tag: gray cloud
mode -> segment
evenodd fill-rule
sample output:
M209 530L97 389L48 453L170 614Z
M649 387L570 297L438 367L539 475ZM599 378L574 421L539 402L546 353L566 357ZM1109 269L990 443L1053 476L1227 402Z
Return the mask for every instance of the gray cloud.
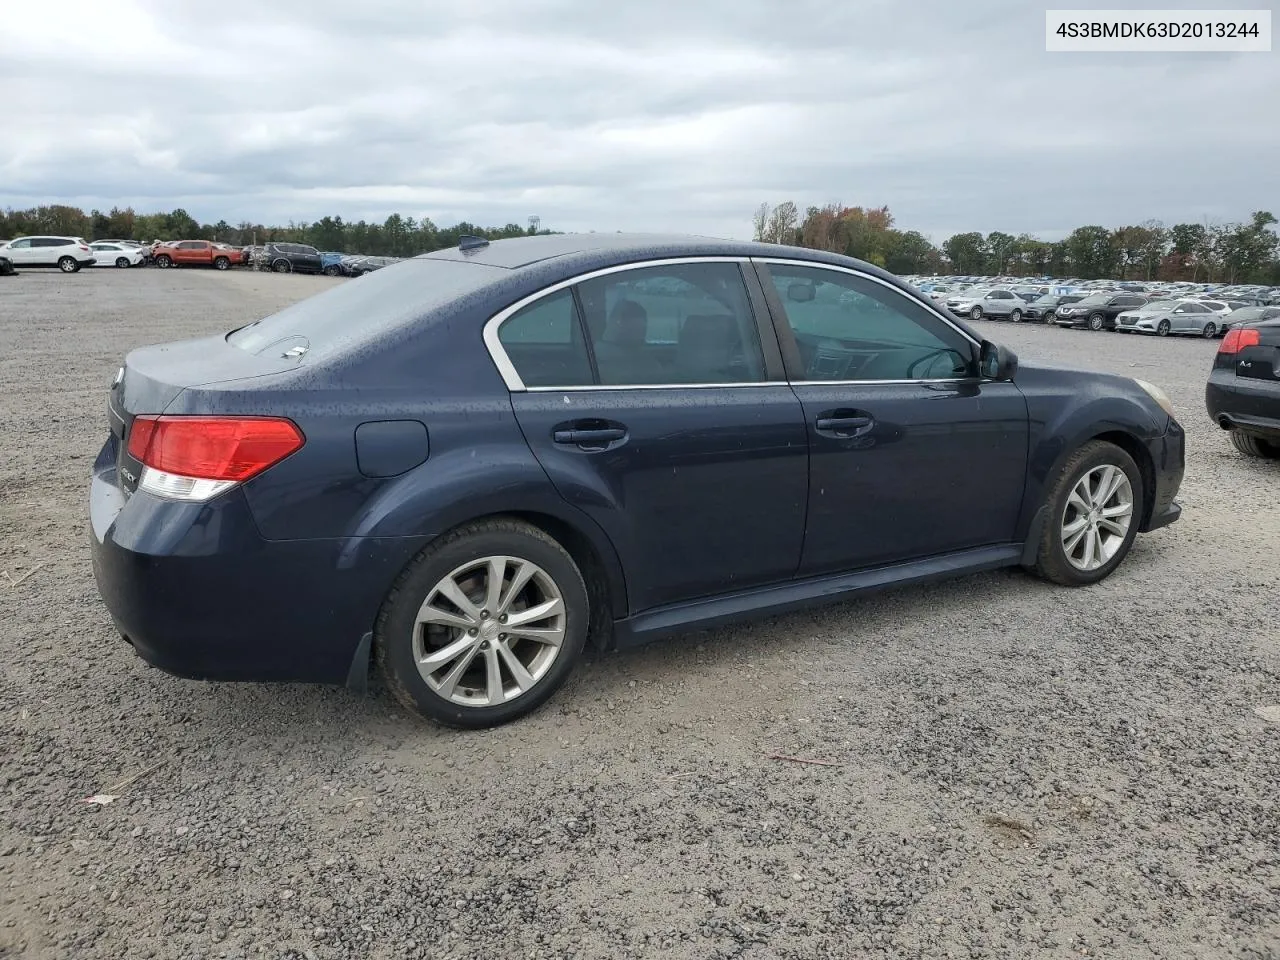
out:
M327 213L381 220L389 213L498 224L537 214L552 228L676 230L742 238L760 200L890 206L898 222L936 239L968 228L1057 235L1079 224L1243 218L1278 194L1280 129L1260 112L1280 87L1280 63L1274 55L1046 54L1043 9L1001 0L832 3L752 0L599 5L571 0L497 0L464 4L315 0L302 4L250 4L239 17L210 17L205 5L63 0L9 10L0 40L0 85L13 92L0 119L0 206L64 202L154 210L183 206L200 219L312 220Z

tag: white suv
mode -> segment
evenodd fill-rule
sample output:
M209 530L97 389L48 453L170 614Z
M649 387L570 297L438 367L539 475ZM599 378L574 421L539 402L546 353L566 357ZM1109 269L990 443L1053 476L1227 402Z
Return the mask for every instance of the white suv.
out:
M82 237L34 236L14 239L0 247L0 251L17 267L26 266L56 266L67 274L76 272L82 267L95 265L95 255L86 241Z

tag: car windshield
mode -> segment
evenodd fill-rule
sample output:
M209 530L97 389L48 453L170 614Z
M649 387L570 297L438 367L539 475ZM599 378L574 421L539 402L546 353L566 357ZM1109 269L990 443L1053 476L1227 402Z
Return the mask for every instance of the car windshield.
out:
M1148 312L1162 312L1174 309L1179 305L1180 301L1176 300L1157 300L1133 309Z
M1111 299L1112 295L1108 294L1093 294L1080 300L1077 305L1083 306L1106 305Z
M361 342L416 320L462 296L510 274L506 269L476 263L426 259L407 261L363 278L360 282L335 287L227 334L227 342L255 354L277 343L294 338L305 338L311 355L334 352L350 344Z
M1040 305L1055 305L1059 302L1061 298L1055 295L1042 295L1035 300L1034 303Z

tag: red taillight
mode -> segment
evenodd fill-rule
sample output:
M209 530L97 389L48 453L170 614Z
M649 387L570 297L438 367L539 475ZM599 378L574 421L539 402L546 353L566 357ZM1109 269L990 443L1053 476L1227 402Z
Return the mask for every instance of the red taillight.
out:
M1260 333L1257 329L1249 328L1236 328L1228 331L1221 342L1218 352L1222 354L1237 354L1247 347L1259 345L1261 340Z
M165 473L210 480L244 481L260 473L302 447L305 439L296 426L287 419L250 417L138 416L133 420L128 445L129 454L147 466Z

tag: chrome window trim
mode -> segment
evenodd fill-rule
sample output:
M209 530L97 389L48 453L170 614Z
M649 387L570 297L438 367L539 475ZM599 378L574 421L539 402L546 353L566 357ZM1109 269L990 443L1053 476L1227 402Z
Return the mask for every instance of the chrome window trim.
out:
M564 387L550 386L538 386L526 387L524 392L537 393L643 390L666 389L715 389L738 388L784 387L790 384L786 381L748 381L750 382L696 383L621 384L617 385L588 385Z
M752 258L737 256L692 256L632 262L591 271L558 282L533 293L500 311L488 320L483 327L483 338L487 349L505 384L510 392L576 391L610 389L651 389L663 387L677 387L690 388L720 386L726 385L706 384L600 385L595 384L568 386L528 387L524 383L504 350L498 335L501 325L518 311L539 300L582 282L615 273L657 267L699 263L734 263L741 266L750 264ZM729 384L729 386L761 386L766 384L758 382L747 384Z
M902 290L880 278L856 269L822 262L778 257L754 257L753 261L768 264L778 264L816 269L825 269L847 274L873 282L930 310L949 327L976 348L981 350L981 343L957 325L927 298L916 299L905 294ZM865 383L876 382L896 382L894 381L848 381ZM895 381L899 382L940 382L938 381ZM808 382L836 382L834 381L804 381Z

